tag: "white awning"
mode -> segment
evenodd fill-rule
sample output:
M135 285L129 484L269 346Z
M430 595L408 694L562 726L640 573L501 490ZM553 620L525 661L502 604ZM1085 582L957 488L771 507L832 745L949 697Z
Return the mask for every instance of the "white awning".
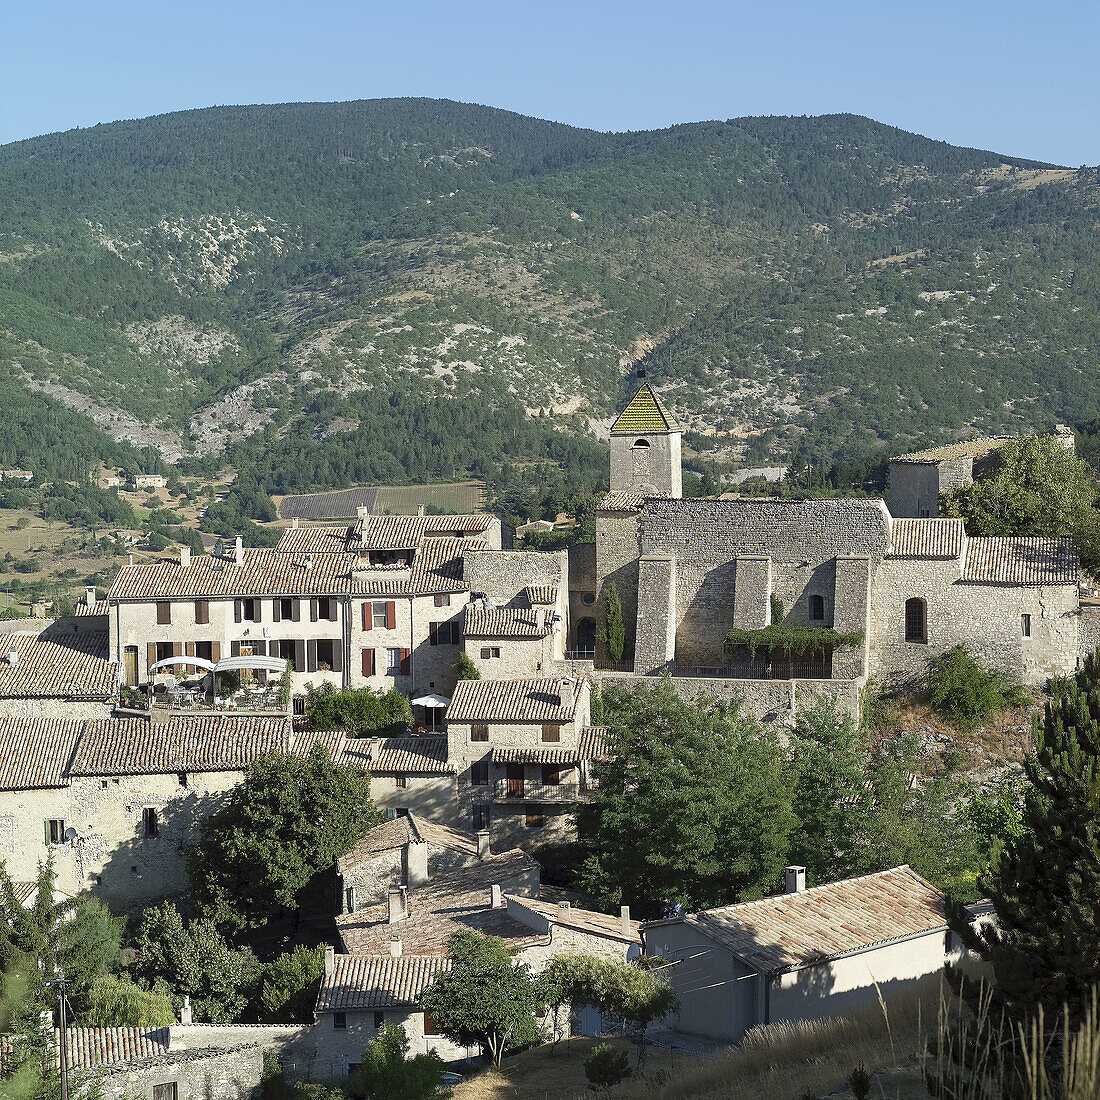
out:
M165 667L190 666L208 671L214 669L214 664L206 659L194 656L174 656L159 660L152 665L149 670L151 674Z
M236 670L261 670L272 671L281 673L287 670L287 659L260 655L225 658L212 667L215 673Z
M444 709L450 705L450 699L434 693L430 693L411 700L411 705L424 707L430 709Z

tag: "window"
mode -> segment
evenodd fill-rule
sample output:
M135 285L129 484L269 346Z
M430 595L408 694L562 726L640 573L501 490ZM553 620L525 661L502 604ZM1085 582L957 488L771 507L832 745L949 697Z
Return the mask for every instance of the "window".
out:
M100 788L106 790L109 785L107 779L102 779L100 782Z
M385 1025L385 1014L381 1011L374 1011L374 1026L376 1030L380 1030Z
M145 807L142 812L142 834L145 839L151 839L157 837L159 828L158 812L156 808L150 807Z
M317 661L319 669L323 671L335 669L334 646L334 641L330 639L322 639L317 641L316 645L317 651Z
M810 609L810 620L818 622L823 621L825 617L824 600L822 596L818 594L810 595L809 605Z
M334 1030L347 1030L347 1022L346 1013L342 1012L334 1012L333 1017L333 1026Z
M167 625L171 624L171 605L169 601L157 601L156 606L157 625Z
M475 761L471 766L471 785L476 786L486 786L489 782L489 763L487 760Z
M541 828L544 824L544 816L541 811L533 810L527 810L525 817L525 828Z
M434 1019L429 1013L424 1013L424 1036L435 1036L439 1035L438 1025Z
M205 625L209 623L209 601L205 600L196 600L194 605L195 611L195 622L199 625Z
M156 1085L153 1088L153 1096L152 1100L177 1100L177 1082L169 1082Z
M353 1076L361 1069L362 1063L358 1062L348 1062L347 1067L348 1077Z
M587 592L582 595L582 601L586 606L590 606L595 603L595 593Z
M284 621L291 621L295 619L296 601L290 598L280 598L279 603L280 619Z
M195 643L195 651L194 655L205 660L213 662L213 643L210 641L199 641Z
M401 674L401 650L396 648L386 648L386 674L390 676L396 676Z
M560 785L561 779L561 774L559 768L552 765L543 765L541 770L542 772L541 780L543 785L550 786L555 786Z
M1027 613L1021 614L1021 626L1022 636L1026 638L1031 638L1031 615Z
M448 644L455 645L459 644L459 626L457 621L430 622L429 640L431 646Z
M158 662L175 656L173 642L157 642L155 650L155 660Z
M388 627L387 604L385 601L372 602L371 607L373 624L378 627Z
M560 726L555 724L544 724L542 727L542 741L546 743L553 743L560 742Z
M489 728L487 724L476 724L471 726L471 731L470 738L472 742L488 742L489 738Z
M46 843L55 845L64 843L66 827L64 819L51 819L45 822L45 826Z
M481 659L485 660L492 659L500 658L500 647L482 647L480 653Z
M186 772L182 772L178 774L178 783L181 788L188 788L188 777Z
M645 439L639 439L634 442L633 447L636 448L640 448L649 449L650 445L649 441Z
M451 598L449 594L436 594L434 597L434 606L439 607L448 607L451 603Z
M335 621L336 617L336 601L328 597L322 597L317 599L317 613L319 619L331 621Z
M905 640L908 642L927 643L926 605L924 600L919 598L909 598L905 604Z
M396 818L408 818L410 815L410 810L406 807L398 807L394 809Z
M395 776L395 789L404 790L408 788L408 781L406 776Z

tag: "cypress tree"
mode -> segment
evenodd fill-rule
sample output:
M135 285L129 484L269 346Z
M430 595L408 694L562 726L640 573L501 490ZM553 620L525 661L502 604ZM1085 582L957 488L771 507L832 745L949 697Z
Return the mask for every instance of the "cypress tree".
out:
M605 615L604 636L608 657L613 663L622 661L625 648L625 630L621 600L616 586L612 581L608 586L608 591Z

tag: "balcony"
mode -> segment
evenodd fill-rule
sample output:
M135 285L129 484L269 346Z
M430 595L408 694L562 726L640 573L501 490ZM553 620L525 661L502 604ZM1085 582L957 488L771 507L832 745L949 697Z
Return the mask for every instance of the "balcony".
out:
M266 684L250 683L227 695L217 695L208 690L181 685L177 687L150 691L148 687L122 687L116 707L120 712L162 716L227 714L242 715L287 716L290 712L290 702L280 702L279 682L273 681Z
M535 780L501 779L496 781L494 801L499 802L528 802L573 803L591 800L592 793L574 783L546 784Z

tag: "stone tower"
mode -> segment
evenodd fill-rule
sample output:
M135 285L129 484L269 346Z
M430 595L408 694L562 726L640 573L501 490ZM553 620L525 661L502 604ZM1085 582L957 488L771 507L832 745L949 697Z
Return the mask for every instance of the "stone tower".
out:
M682 493L681 448L681 429L667 412L648 383L644 382L610 428L610 491L638 491L647 495L680 498Z

